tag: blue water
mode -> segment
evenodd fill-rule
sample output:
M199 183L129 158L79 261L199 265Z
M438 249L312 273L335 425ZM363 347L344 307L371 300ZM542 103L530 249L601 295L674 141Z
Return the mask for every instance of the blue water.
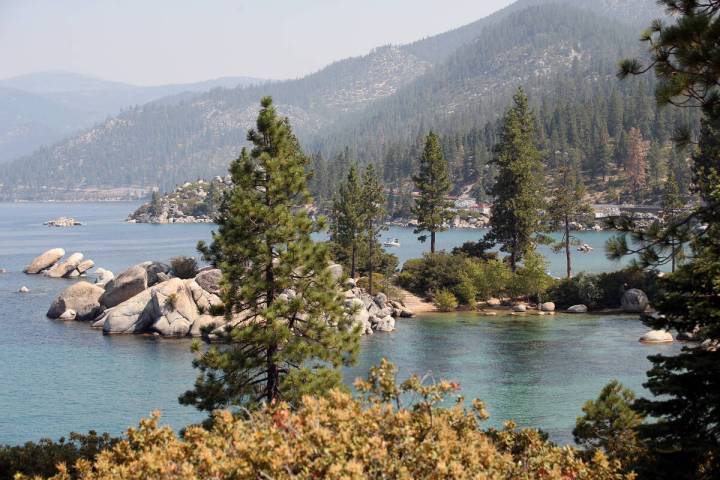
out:
M154 410L163 411L163 421L177 428L202 419L204 415L177 403L177 396L192 386L195 375L189 341L140 336L104 336L84 323L49 321L44 315L52 299L71 282L21 274L23 267L40 252L59 245L69 252L81 251L99 266L118 272L131 265L149 259L167 259L179 255L195 255L196 241L209 238L212 225L156 225L127 224L122 221L137 205L126 203L92 204L0 204L0 267L10 271L0 276L0 443L17 443L92 429L117 434ZM467 398L478 397L487 402L492 417L489 425L499 425L510 417L522 425L544 428L558 442L571 442L570 432L584 400L595 397L602 386L615 377L639 391L649 364L646 355L679 350L677 345L647 347L636 342L645 329L633 316L478 317L471 314L450 315L428 315L398 322L396 332L362 338L362 352L358 364L344 373L348 382L364 374L385 355L399 366L401 377L417 372L460 381ZM606 262L601 252L607 233L587 233L582 239L597 249L592 255L576 255L576 270L612 270L618 266ZM393 229L385 235L399 238L403 247L393 250L402 260L418 256L428 247L417 242L409 229ZM439 247L448 249L482 235L477 230L443 232L439 237ZM63 215L75 217L86 225L70 229L45 228L41 222ZM564 269L561 255L549 254L552 272L559 275ZM24 284L32 290L28 295L15 293Z

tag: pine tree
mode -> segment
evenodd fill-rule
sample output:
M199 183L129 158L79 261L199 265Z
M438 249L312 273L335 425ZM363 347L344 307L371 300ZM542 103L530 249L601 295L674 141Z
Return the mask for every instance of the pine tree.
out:
M648 148L647 142L643 140L641 131L637 128L632 128L628 135L628 139L625 169L629 177L631 190L634 196L636 201L640 201L643 191L647 184L647 164L646 160Z
M642 426L641 435L650 448L655 466L652 479L720 479L720 322L720 186L720 96L717 89L720 84L720 49L716 48L720 32L720 3L716 1L694 1L662 0L668 11L676 20L670 23L655 22L642 38L649 44L652 65L645 67L635 59L623 61L619 76L636 75L653 69L659 81L655 92L659 105L700 106L704 115L697 151L693 157L694 189L702 201L678 225L701 225L699 229L691 229L692 259L678 267L676 272L661 280L663 293L656 306L659 314L642 318L645 323L656 329L674 329L680 332L696 331L704 341L700 346L685 349L676 356L657 355L649 357L654 366L648 373L647 387L655 398L640 398L634 406L641 412L657 420ZM676 233L676 227L669 232L659 231L648 250Z
M369 164L366 168L362 180L362 217L365 230L364 234L368 245L368 293L372 296L374 289L374 272L377 265L377 243L380 232L386 228L383 222L386 214L385 206L386 202L385 194L373 164Z
M210 246L199 243L200 252L223 271L222 294L225 315L231 326L222 337L228 345L211 348L193 363L200 371L194 389L185 393L179 401L206 411L237 406L253 407L278 401L296 402L303 394L324 392L341 383L340 366L352 362L358 347L358 332L351 327L343 311L336 284L327 268L329 259L326 245L312 241L312 235L322 229L322 221L314 222L303 206L312 202L306 187L306 166L308 162L291 130L289 120L278 117L270 97L262 99L256 130L250 130L247 137L253 149L243 149L240 156L230 167L233 185L220 210L217 231Z
M571 223L578 222L584 217L592 213L592 208L585 199L586 189L580 177L579 168L567 160L565 165L561 168L549 207L550 218L554 228L562 228L563 236L560 242L556 243L553 247L556 252L564 249L566 258L566 274L568 279L572 277L571 245L576 245L579 241L571 234Z
M412 178L420 196L416 199L413 212L418 222L417 228L413 231L416 234L429 231L431 240L430 249L431 253L435 253L436 245L436 233L446 230L445 222L451 218L451 204L446 197L452 187L448 174L448 166L442 152L438 138L434 133L430 132L426 139L425 147L420 160L419 174ZM421 242L427 241L427 235L422 235L418 237Z
M675 178L673 171L671 169L665 181L665 186L662 198L662 204L661 219L666 228L671 228L675 225L683 222L682 209L684 205L679 191L679 187ZM683 243L688 240L682 236L672 234L668 234L671 263L671 271L675 273L677 261L683 258L684 247Z
M348 171L346 179L339 187L333 203L331 218L331 239L340 246L350 251L350 278L356 278L357 251L363 227L363 194L361 180L357 172L357 168L353 163Z
M151 197L150 208L150 212L154 217L162 213L162 208L161 197L158 190L153 190Z
M514 272L526 253L534 249L534 244L538 239L536 235L542 231L541 211L544 207L544 181L540 153L535 145L534 116L528 104L528 99L521 88L513 97L513 105L505 114L500 132L500 138L492 161L499 169L497 180L489 193L493 196L492 217L490 223L490 230L484 239L501 244L501 251L509 253L509 265Z

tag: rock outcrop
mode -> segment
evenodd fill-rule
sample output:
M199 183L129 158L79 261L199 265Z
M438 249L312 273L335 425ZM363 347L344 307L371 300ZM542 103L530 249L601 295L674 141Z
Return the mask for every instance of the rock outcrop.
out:
M105 292L101 298L101 304L107 308L114 307L142 292L148 288L148 274L146 269L140 265L136 265L126 270L105 285Z
M25 273L30 274L37 274L51 267L61 259L65 254L65 250L61 248L54 248L43 253L34 259L24 270Z
M76 278L83 275L95 266L94 262L90 259L84 259L84 255L79 252L74 253L63 260L65 254L65 250L61 248L55 248L45 252L36 258L25 268L24 272L28 274L43 274L52 278Z
M649 301L647 295L642 290L636 289L631 289L624 292L621 299L621 307L624 313L642 313L646 311L649 305Z
M70 310L74 311L73 319L82 321L93 320L102 313L103 309L100 303L100 299L104 292L102 288L84 281L80 281L66 288L52 303L47 313L48 317L53 319L62 318L65 313Z
M96 277L95 284L101 287L105 288L108 283L114 279L114 274L110 271L102 268L98 268L95 272Z

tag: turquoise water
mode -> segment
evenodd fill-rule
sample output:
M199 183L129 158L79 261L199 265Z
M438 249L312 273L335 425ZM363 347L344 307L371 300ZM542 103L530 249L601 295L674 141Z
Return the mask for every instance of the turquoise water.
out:
M99 265L117 272L140 261L195 254L194 247L198 239L208 239L212 225L133 225L122 221L136 204L49 204L0 204L0 267L10 270L0 278L0 443L17 443L92 429L117 434L154 410L162 410L164 422L178 428L203 418L201 413L177 403L177 396L192 385L195 375L190 363L189 341L140 336L104 336L83 323L51 321L44 317L51 300L71 282L21 274L22 268L41 251L58 246L69 252L80 251ZM362 352L358 364L344 373L349 382L386 356L398 365L402 377L416 372L460 381L466 396L482 398L488 405L494 426L511 417L523 425L544 428L559 442L571 442L570 431L584 401L595 396L603 385L615 377L639 391L649 364L647 354L678 351L679 345L645 347L636 340L646 329L632 316L479 317L469 314L429 315L398 322L396 332L362 338ZM612 270L617 266L606 263L600 249L609 234L588 232L582 239L597 249L592 255L576 255L578 270ZM402 247L393 250L403 260L417 256L428 247L417 242L409 229L393 229L386 235L400 238ZM458 230L439 235L439 248L448 248L479 237L482 232ZM72 216L86 224L80 228L62 229L44 227L41 222L63 215ZM550 254L551 270L558 275L565 269L560 255ZM30 294L15 293L24 284L32 290Z

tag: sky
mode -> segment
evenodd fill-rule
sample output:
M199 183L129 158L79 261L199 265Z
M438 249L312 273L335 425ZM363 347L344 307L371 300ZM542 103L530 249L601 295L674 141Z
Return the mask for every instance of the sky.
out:
M403 44L470 23L510 4L514 0L0 0L0 78L41 71L57 70L81 73L105 79L143 85L191 82L226 76L247 76L271 79L297 78L318 70L336 60L368 53L374 47L390 44Z

